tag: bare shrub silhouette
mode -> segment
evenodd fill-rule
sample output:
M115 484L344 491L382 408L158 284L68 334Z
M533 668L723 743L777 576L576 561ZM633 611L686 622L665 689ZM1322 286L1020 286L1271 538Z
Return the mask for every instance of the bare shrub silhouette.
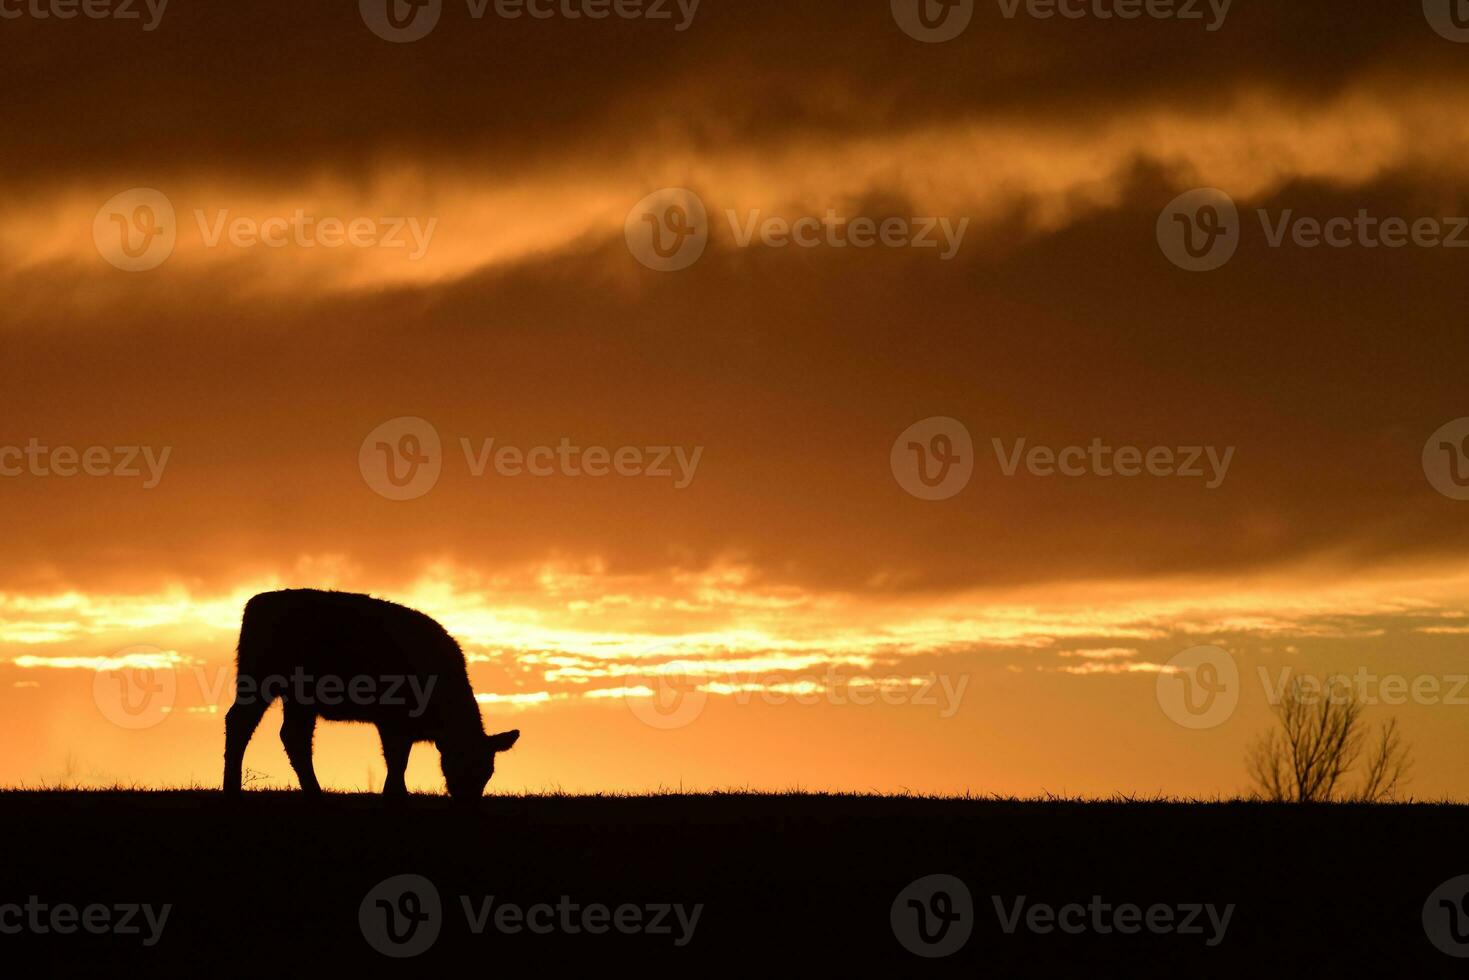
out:
M321 792L311 759L316 719L368 722L377 726L387 769L383 793L389 797L406 797L405 771L413 744L431 740L439 750L447 792L458 802L479 798L494 771L495 755L515 745L519 730L486 735L461 648L436 620L419 612L366 595L305 589L261 593L245 604L238 649L235 701L227 714L223 789L228 795L240 792L244 780L243 759L247 744L265 711L276 698L283 700L282 744L304 792L312 796Z
M1258 797L1277 802L1380 802L1393 799L1406 782L1412 761L1395 720L1389 720L1374 735L1363 717L1364 706L1347 677L1336 676L1319 685L1309 685L1300 677L1294 678L1272 709L1279 725L1256 738L1249 748L1246 763ZM1361 782L1354 788L1348 788L1345 780L1363 762Z

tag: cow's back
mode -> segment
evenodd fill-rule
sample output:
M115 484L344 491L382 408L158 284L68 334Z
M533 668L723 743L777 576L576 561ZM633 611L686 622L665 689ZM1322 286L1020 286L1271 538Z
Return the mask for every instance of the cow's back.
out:
M378 692L396 680L406 688L406 678L418 679L420 691L432 679L434 699L458 699L470 693L462 651L440 624L427 615L394 603L360 594L303 589L262 593L249 600L244 610L238 655L238 672L262 683L269 677L292 679L304 675L313 685L323 677L339 678L344 686L359 678L369 678ZM393 705L380 703L360 704L349 698L344 705L320 706L322 716L373 721L394 713Z

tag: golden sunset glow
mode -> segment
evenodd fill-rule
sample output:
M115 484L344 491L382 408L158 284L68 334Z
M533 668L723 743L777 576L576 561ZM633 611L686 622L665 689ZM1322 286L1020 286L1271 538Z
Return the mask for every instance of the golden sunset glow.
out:
M716 753L733 726L796 725L804 744L792 764L770 763L774 780L801 778L802 753L839 755L850 724L898 725L915 737L944 742L949 764L976 774L960 780L936 773L930 788L1035 791L1032 772L997 753L974 758L992 732L967 718L968 706L1025 696L1090 702L1082 717L1053 717L1051 725L1091 724L1113 709L1128 715L1117 727L1158 738L1156 769L1166 766L1179 739L1154 702L1154 681L1181 648L1221 641L1259 672L1247 680L1242 713L1263 714L1272 674L1282 669L1341 671L1341 649L1372 651L1390 644L1404 660L1384 658L1374 670L1400 673L1407 656L1451 676L1448 642L1465 628L1469 573L1449 567L1426 579L1401 573L1343 585L1309 584L1310 574L1227 582L1121 581L871 599L843 593L802 593L756 584L749 569L729 567L700 575L622 575L550 565L482 580L468 570L441 565L391 595L438 618L463 643L482 710L528 730L565 728L566 754L529 744L507 766L506 787L545 788L537 773L548 766L561 774L555 786L612 789L615 777L574 757L579 739L646 741L650 731L640 718L675 692L705 697L694 720L678 731L680 769L705 751ZM95 712L92 676L101 671L138 671L143 680L167 671L175 679L172 705L139 731L92 726L98 758L117 760L72 775L107 781L121 777L170 783L209 778L222 711L232 701L232 653L238 609L249 594L295 583L261 579L228 596L107 594L5 595L3 643L13 710L39 724L77 697ZM325 727L317 767L330 786L361 787L382 774L369 729ZM59 773L74 761L10 756L4 778L15 783ZM1110 772L1072 775L1068 785L1091 792L1152 763L1119 754ZM289 786L289 767L269 740L250 752L256 769ZM432 790L440 777L427 753L410 769L419 788ZM1421 719L1459 738L1461 721L1442 709ZM138 759L130 753L143 739L161 750ZM325 585L362 588L348 577ZM1229 779L1227 751L1216 778ZM662 777L647 769L649 787Z

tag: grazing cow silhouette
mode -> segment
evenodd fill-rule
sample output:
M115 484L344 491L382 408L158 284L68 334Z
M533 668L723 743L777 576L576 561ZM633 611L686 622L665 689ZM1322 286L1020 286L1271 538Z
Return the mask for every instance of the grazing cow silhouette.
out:
M515 745L519 730L486 735L460 647L435 619L414 610L366 595L304 589L261 593L245 605L237 655L236 698L227 716L223 791L230 794L240 791L244 750L265 711L277 696L283 700L282 742L305 794L320 794L312 762L312 743L317 718L373 723L378 728L387 769L384 796L406 796L405 772L412 745L422 740L436 743L448 792L457 802L479 798L493 773L496 754Z

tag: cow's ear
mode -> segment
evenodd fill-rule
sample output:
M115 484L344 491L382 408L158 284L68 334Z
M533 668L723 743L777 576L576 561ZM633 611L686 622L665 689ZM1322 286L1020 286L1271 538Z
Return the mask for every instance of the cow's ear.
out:
M520 730L512 730L488 736L490 747L494 752L507 751L515 745L520 735Z

